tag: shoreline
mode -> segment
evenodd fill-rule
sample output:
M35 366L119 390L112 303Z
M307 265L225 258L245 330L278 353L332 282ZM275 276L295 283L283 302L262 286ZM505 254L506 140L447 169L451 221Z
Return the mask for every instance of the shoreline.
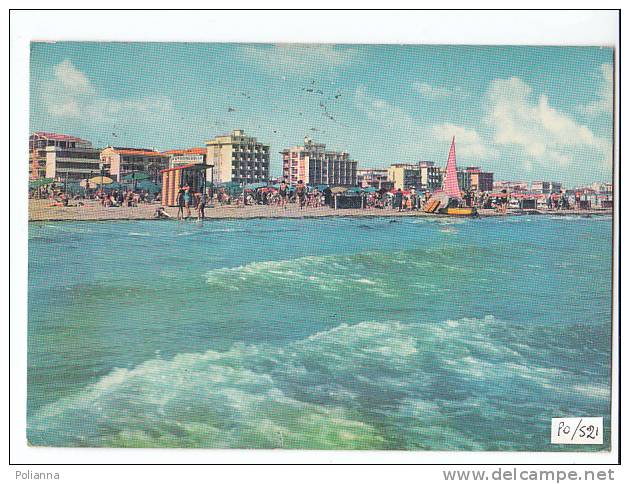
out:
M326 207L300 209L292 205L285 209L260 205L241 207L229 206L205 208L205 220L267 219L293 219L335 217L364 217L368 218L387 217L424 217L433 219L446 218L471 218L417 211L398 212L390 209L334 209ZM177 208L169 207L165 210L173 217L169 219L155 219L154 212L160 205L156 203L143 205L136 207L102 207L98 202L88 201L84 206L50 207L50 200L31 200L29 202L29 222L95 221L136 220L176 220ZM571 210L555 211L521 210L519 211L509 211L505 216L550 216L554 217L570 216L586 217L613 215L613 210ZM504 216L493 210L485 209L480 211L476 218L500 217ZM191 217L187 220L197 220L196 211L191 208Z

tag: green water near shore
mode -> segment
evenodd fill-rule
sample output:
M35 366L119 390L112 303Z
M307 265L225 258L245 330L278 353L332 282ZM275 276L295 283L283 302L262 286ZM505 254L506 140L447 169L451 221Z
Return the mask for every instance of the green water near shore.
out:
M29 308L28 439L35 445L290 448L505 450L568 450L548 443L551 416L608 416L610 389L611 259L611 217L522 217L481 219L360 218L221 220L204 222L148 221L37 223L29 225ZM569 450L598 450L610 445L607 430L604 445Z

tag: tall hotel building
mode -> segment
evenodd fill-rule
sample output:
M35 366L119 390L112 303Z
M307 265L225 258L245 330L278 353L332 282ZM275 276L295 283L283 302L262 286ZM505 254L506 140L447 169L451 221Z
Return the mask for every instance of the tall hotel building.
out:
M243 130L234 130L230 134L217 137L206 142L207 152L206 163L214 166L215 182L235 182L241 184L264 182L269 181L270 155L270 146L257 141L254 137L246 136Z
M295 185L301 179L305 184L313 186L322 184L334 186L355 186L357 182L357 162L350 159L349 153L326 150L326 144L312 142L311 138L305 137L303 146L296 146L285 149L281 152L283 159L283 177L291 185Z
M29 178L34 179L45 177L60 180L80 179L89 178L93 172L99 172L100 150L93 148L91 142L74 136L45 132L33 132L29 138Z

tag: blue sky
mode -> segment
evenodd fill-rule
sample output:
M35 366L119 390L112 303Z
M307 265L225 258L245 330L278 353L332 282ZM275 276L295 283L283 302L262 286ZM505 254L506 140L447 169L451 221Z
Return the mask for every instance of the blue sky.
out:
M383 167L392 163L431 160L443 165L446 161L451 137L456 136L458 166L478 165L495 173L495 179L554 179L569 185L612 180L612 49L595 47L525 47L358 45L305 45L57 42L31 44L31 130L62 132L89 139L99 148L106 145L153 147L161 150L198 146L215 136L239 128L272 146L272 175L280 175L280 149L301 143L305 135L327 144L330 149L349 151L360 167Z

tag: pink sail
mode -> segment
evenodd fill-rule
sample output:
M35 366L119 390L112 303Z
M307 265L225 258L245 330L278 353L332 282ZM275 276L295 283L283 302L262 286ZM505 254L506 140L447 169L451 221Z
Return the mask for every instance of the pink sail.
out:
M456 162L455 145L455 137L453 137L446 168L445 176L443 182L443 190L449 197L458 199L461 198L461 194L458 182Z

